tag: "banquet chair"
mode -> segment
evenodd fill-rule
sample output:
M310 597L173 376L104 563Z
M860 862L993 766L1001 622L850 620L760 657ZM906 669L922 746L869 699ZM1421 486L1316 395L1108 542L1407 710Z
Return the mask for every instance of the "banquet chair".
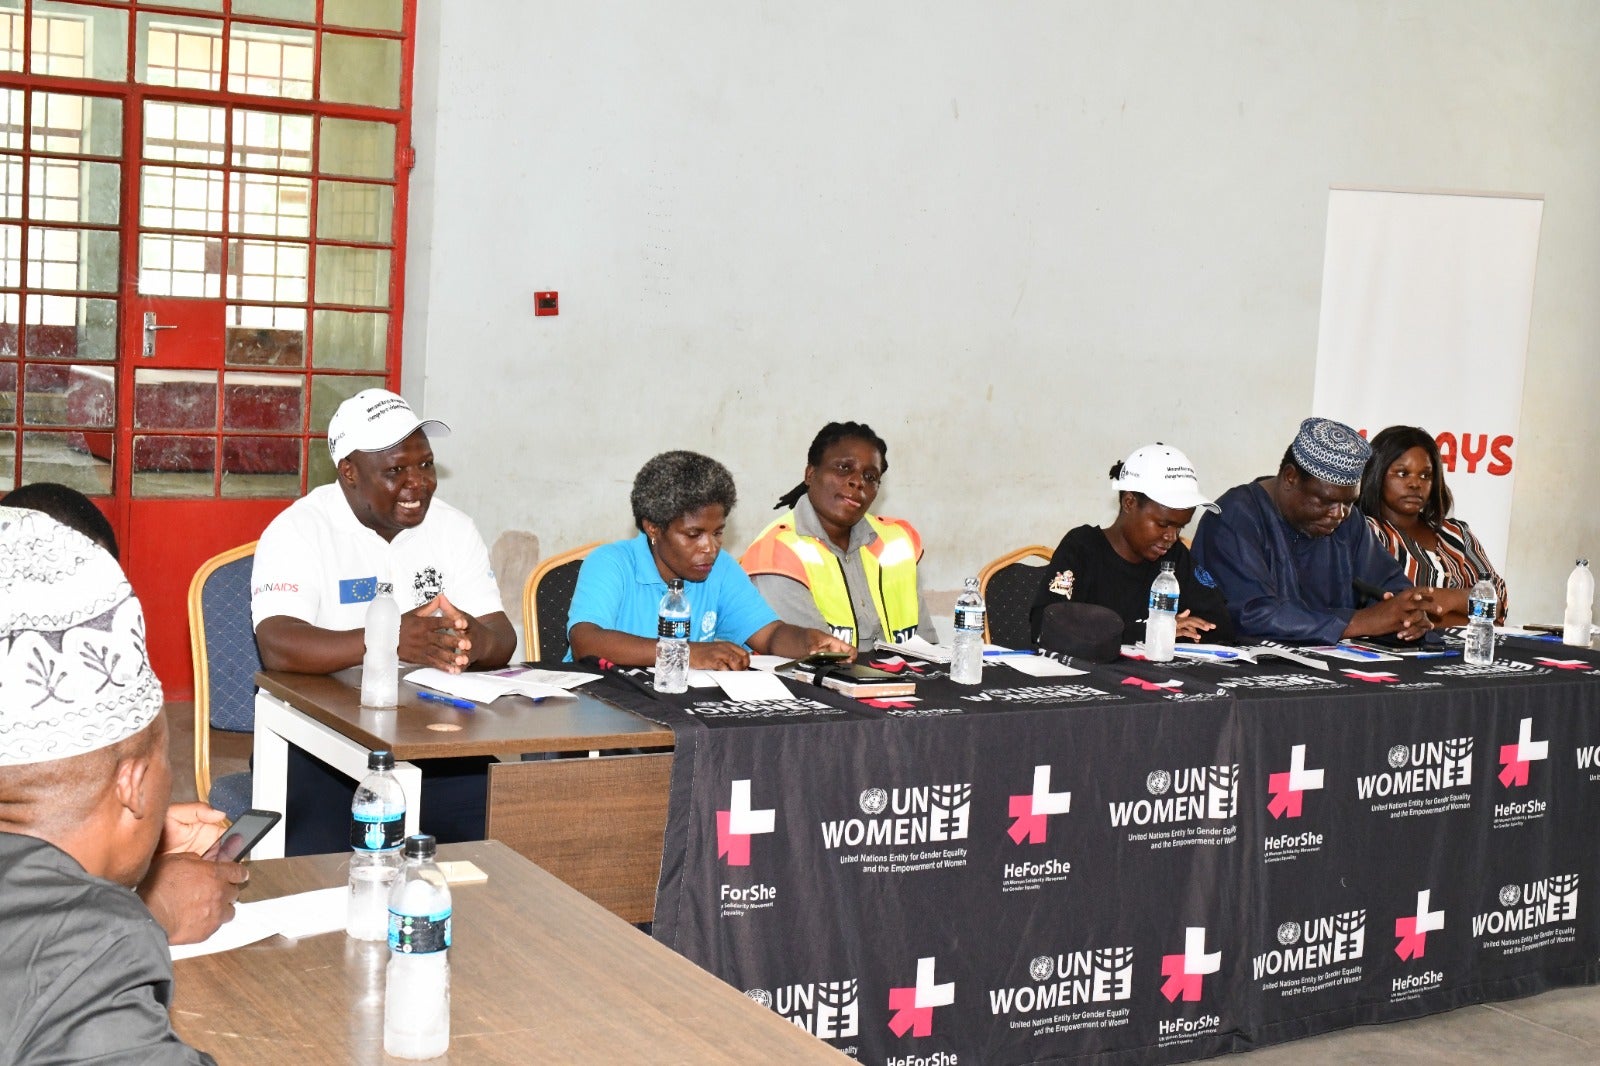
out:
M1051 551L1043 545L1031 545L1008 553L992 561L981 570L979 576L980 591L987 609L984 638L986 642L1010 648L1025 649L1033 647L1029 622L1029 611L1043 574L1043 566L1051 557Z
M564 658L568 650L567 629L567 613L575 590L578 573L584 558L602 542L595 541L545 559L537 565L526 580L523 592L523 627L525 646L525 659L529 661L557 661Z
M215 555L200 566L190 584L188 606L194 670L194 766L196 795L234 819L251 806L251 774L247 771L212 780L210 762L212 728L233 732L254 732L256 674L262 667L252 624L250 583L255 541Z

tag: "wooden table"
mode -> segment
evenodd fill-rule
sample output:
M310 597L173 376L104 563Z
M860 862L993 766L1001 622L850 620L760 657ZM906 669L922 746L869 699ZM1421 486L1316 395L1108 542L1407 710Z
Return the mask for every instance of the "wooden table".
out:
M260 809L286 811L288 745L292 744L357 781L364 775L369 751L389 749L396 756L396 775L407 797L406 834L418 832L421 772L406 760L439 757L496 755L514 758L524 753L673 748L672 732L577 690L576 698L538 702L512 695L467 711L444 703L418 700L416 686L401 681L399 707L379 710L360 706L358 668L327 676L265 671L257 674L252 805ZM281 822L253 850L259 859L283 856L286 822Z
M850 1061L837 1052L639 932L497 842L442 845L440 859L472 860L489 876L486 884L454 886L450 1051L438 1063L638 1063L731 1064ZM236 951L176 962L173 1024L185 1041L214 1055L221 1064L392 1063L382 1052L385 947L334 933L293 941L278 937ZM346 857L335 854L253 862L245 899L258 899L344 883Z

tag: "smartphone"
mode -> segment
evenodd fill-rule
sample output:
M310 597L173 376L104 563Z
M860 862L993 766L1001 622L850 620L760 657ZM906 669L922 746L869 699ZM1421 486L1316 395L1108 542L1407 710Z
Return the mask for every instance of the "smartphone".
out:
M279 812L251 809L243 813L223 834L202 857L216 861L239 861L247 857L249 852L281 819Z
M806 656L800 662L812 665L829 665L844 662L850 659L850 654L843 652L819 651Z
M1536 623L1525 623L1521 628L1531 632L1535 632L1560 635L1564 632L1564 625L1558 624Z

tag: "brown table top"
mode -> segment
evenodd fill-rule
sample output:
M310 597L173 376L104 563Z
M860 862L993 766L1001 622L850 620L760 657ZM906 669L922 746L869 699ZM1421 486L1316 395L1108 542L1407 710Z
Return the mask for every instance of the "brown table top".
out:
M730 1064L850 1061L839 1053L641 933L496 841L440 846L440 859L473 861L489 876L485 884L453 886L453 945L450 951L452 1038L444 1063L636 1063ZM292 941L278 936L243 949L176 962L172 1021L185 1041L214 1055L220 1064L391 1063L381 1050L386 947L333 933ZM346 855L253 861L246 899L260 899L343 883Z
M377 710L360 706L358 668L327 675L312 675L268 670L255 675L258 686L319 722L373 750L389 749L398 760L476 755L514 755L522 753L627 748L671 749L674 741L670 730L606 703L578 689L575 699L549 699L537 704L524 696L506 696L470 710L416 698L417 687L401 680L398 708Z

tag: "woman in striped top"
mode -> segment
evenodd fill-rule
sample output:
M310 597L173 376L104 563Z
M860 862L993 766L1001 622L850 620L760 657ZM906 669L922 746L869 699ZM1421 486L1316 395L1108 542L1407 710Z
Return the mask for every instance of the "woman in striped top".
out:
M1466 624L1469 590L1479 579L1488 578L1496 588L1499 602L1497 622L1504 622L1508 600L1507 586L1489 561L1482 546L1464 522L1450 517L1453 499L1444 479L1439 452L1433 436L1418 427L1390 426L1371 439L1372 454L1363 474L1359 505L1378 540L1402 564L1408 578L1419 588L1432 588L1435 602L1444 609L1436 624L1449 626Z

